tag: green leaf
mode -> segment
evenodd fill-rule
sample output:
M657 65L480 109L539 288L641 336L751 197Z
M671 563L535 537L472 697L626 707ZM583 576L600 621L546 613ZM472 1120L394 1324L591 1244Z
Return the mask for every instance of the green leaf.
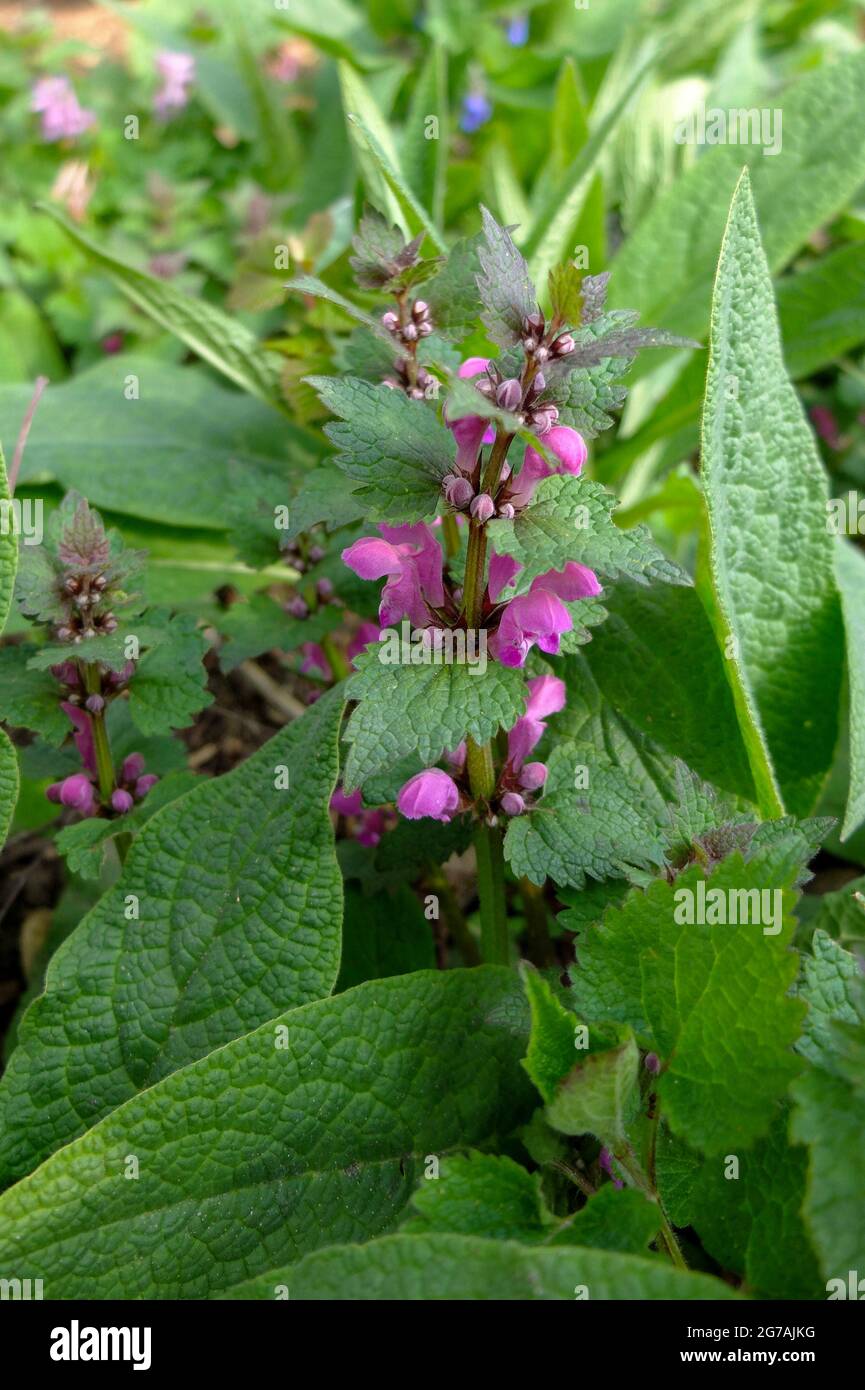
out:
M664 849L655 810L623 768L597 760L596 765L589 764L584 747L560 742L547 761L549 770L544 792L533 811L510 820L505 839L505 855L514 873L541 885L548 876L557 884L581 888L588 877L600 880L627 876L631 867L650 869L663 863ZM575 790L575 773L588 767L589 781L585 791Z
M130 684L130 711L134 722L144 734L159 734L186 727L192 723L196 713L213 702L213 697L206 688L207 673L202 662L210 644L192 614L176 614L166 623L160 641L141 656Z
M861 100L865 56L860 51L809 71L783 96L783 152L776 157L757 154L749 163L769 267L775 273L786 264L814 230L829 223L846 204L865 178L865 114ZM708 323L713 271L731 197L748 154L738 143L728 142L711 146L661 193L615 260L611 288L616 305L638 309L645 320L659 322L677 332L700 335Z
M346 694L358 702L344 734L349 751L345 766L344 785L349 792L406 755L416 753L426 767L436 763L444 752L455 750L466 736L484 744L500 728L510 729L525 709L526 687L523 672L491 661L485 667L463 663L406 665L386 664L380 659L389 644L368 648L355 660L356 672L347 683Z
M414 892L404 884L389 892L382 890L374 896L368 896L353 886L346 886L340 972L334 992L340 993L367 980L383 979L435 967L435 958L432 931Z
M552 1128L569 1135L591 1134L615 1151L627 1143L627 1131L634 1117L639 1096L638 1081L640 1054L632 1033L623 1029L623 1040L618 1046L588 1055L574 1066L561 1083L552 1101L546 1106L545 1117Z
M552 1246L588 1246L635 1255L642 1254L657 1234L659 1225L659 1206L636 1189L629 1187L618 1190L610 1183L605 1185L546 1242Z
M40 734L57 748L72 731L70 721L60 706L61 688L50 672L28 669L27 662L39 649L31 643L0 648L0 718L17 727L28 728Z
M536 1243L549 1231L553 1217L544 1209L540 1173L531 1174L507 1156L473 1152L464 1156L454 1156L443 1159L438 1172L420 1183L412 1198L412 1213L400 1228L403 1233L414 1235L438 1233L486 1237L500 1241L513 1240Z
M555 475L541 480L534 493L532 503L513 520L492 521L488 526L491 542L497 553L511 555L524 566L518 578L520 585L526 585L534 578L552 569L561 571L569 561L577 561L611 578L625 575L647 582L649 578L675 583L688 583L687 575L664 557L645 526L623 531L614 524L612 516L618 500L598 483L568 475Z
M606 700L671 755L682 759L705 779L726 790L754 801L754 784L722 656L706 614L694 587L664 584L649 586L623 579L606 588L603 599L608 616L585 649L585 659Z
M405 1208L427 1155L488 1143L526 1119L531 1103L529 1084L516 1064L525 1039L520 983L504 968L481 967L469 971L429 972L369 983L283 1014L154 1084L42 1164L38 1172L0 1197L0 1263L22 1277L46 1277L46 1291L56 1298L204 1298L320 1246L367 1239L393 1227ZM138 1180L124 1181L127 1154L138 1158Z
M809 1299L821 1296L821 1283L816 1262L801 1215L807 1168L807 1150L787 1140L789 1112L786 1107L774 1113L769 1133L746 1152L720 1154L700 1162L696 1155L692 1156L697 1164L688 1199L687 1213L677 1216L677 1225L693 1225L704 1247L720 1266L741 1276L753 1294L768 1299ZM658 1182L662 1198L666 1204L667 1160L664 1145L658 1145Z
M328 409L341 418L324 429L339 451L335 462L346 474L364 485L352 491L375 516L395 521L415 521L434 512L440 498L442 480L454 461L453 436L429 407L383 385L375 385L357 378L309 377L309 381Z
M430 308L431 319L437 333L457 343L461 342L474 331L482 308L477 279L481 269L479 251L484 242L483 234L479 233L472 237L460 239L455 244L443 267L425 288L424 297Z
M314 276L303 273L294 276L284 284L285 289L324 300L341 308L352 318L375 334L377 338L383 338L383 331L379 322L370 314Z
M645 79L654 61L654 57L638 68L622 91L615 103L605 115L537 209L524 243L524 251L530 262L532 277L539 283L544 282L549 271L572 250L571 233L591 188L600 157L609 138L632 98Z
M58 832L55 842L58 850L65 858L69 871L83 879L97 881L103 872L107 843L116 836L137 832L155 812L187 792L200 782L197 774L187 771L178 771L160 779L150 790L144 800L133 811L119 819L90 818L67 825Z
M0 1087L0 1170L7 1179L21 1174L136 1093L285 1009L329 993L339 970L342 884L334 853L328 803L337 772L337 735L343 706L336 691L321 700L233 772L199 786L158 813L136 837L121 877L52 959L44 992L22 1020L19 1044ZM276 786L280 768L288 768L289 790Z
M846 634L847 670L850 715L849 736L849 785L841 837L847 839L865 819L865 555L851 544L841 543L836 550L836 571Z
M407 183L421 205L429 207L435 221L441 222L443 212L449 143L449 118L447 88L447 55L444 46L434 42L430 47L428 56L413 86L410 105L401 145L402 163ZM429 138L426 121L432 116L436 117L439 124L434 138Z
M306 642L317 643L341 624L344 614L336 605L326 604L301 621L290 616L282 606L266 594L252 595L249 603L234 603L218 621L219 628L227 640L220 653L220 663L224 671L232 670L247 659L272 650L293 651Z
M849 1271L861 1272L865 1264L865 1222L861 1197L865 1182L865 1085L863 1081L862 1053L865 1046L865 1030L860 1025L854 1037L860 1051L851 1074L845 1074L843 1036L839 1037L831 1071L814 1066L794 1082L792 1089L794 1106L790 1137L809 1146L810 1156L804 1216L826 1280L840 1279L847 1298ZM830 1295L839 1293L826 1287Z
M523 966L522 976L530 1007L531 1027L527 1054L521 1063L546 1103L553 1100L560 1082L570 1071L575 1062L576 1022L574 1015L568 1011L556 997L547 981L534 968Z
M481 302L481 317L490 339L500 347L506 349L520 342L524 335L524 320L538 310L537 296L526 261L517 249L508 230L499 226L487 209L481 207L484 241L479 244L477 252L481 270L477 281Z
M391 224L397 223L407 235L409 230L402 206L391 185L381 161L385 161L391 173L399 168L398 151L388 123L369 88L355 68L344 59L339 59L338 70L342 102L350 139L358 164L363 183L370 200ZM377 153L372 149L371 138L377 144Z
M810 813L834 756L842 663L840 607L834 577L834 542L827 527L815 520L826 515L827 481L799 400L785 373L768 266L761 245L747 173L737 187L722 248L713 302L710 356L703 423L702 468L710 537L709 565L734 693L761 805L765 815Z
M271 1299L288 1295L292 1300L451 1300L574 1301L575 1296L593 1301L640 1299L724 1299L736 1297L729 1287L707 1275L680 1271L653 1259L603 1250L575 1249L546 1249L471 1236L435 1234L390 1236L364 1244L331 1248L312 1255L294 1267L275 1270L230 1291L233 1299Z
M816 935L823 932L854 950L859 950L865 938L865 876L846 883L842 889L815 897L806 897L800 901L800 915L804 917L806 909L813 909L807 916L807 925Z
M832 1071L840 1045L836 1024L845 1023L856 1026L865 1016L865 986L859 959L836 942L822 930L816 930L812 940L812 954L803 954L799 996L807 1003L808 1011L802 1036L797 1043L797 1050L816 1066Z
M264 348L249 329L210 302L191 298L168 282L131 267L104 251L49 204L39 204L40 210L55 221L77 247L85 253L92 264L109 275L116 286L147 315L181 340L194 352L248 393L285 413L281 385L281 360L279 355Z
M782 277L777 284L778 309L787 369L794 380L809 376L828 363L838 358L865 340L865 247L860 243L832 250L795 273Z
M138 355L114 356L47 390L34 419L22 465L21 480L40 484L49 476L87 496L91 505L175 527L223 529L232 523L228 505L232 460L245 469L260 467L281 473L287 481L322 450L312 436L252 399L218 385L199 368L182 368ZM30 396L30 387L0 387L0 431L6 438L16 432ZM129 400L124 392L131 376L137 379L139 398Z
M745 861L738 852L722 862L709 877L695 864L670 883L659 879L644 892L632 892L621 908L610 907L600 925L589 929L577 942L578 968L572 973L575 1007L589 1021L611 1020L632 1026L643 1047L654 1050L666 1065L657 1087L672 1131L708 1154L737 1152L767 1132L773 1105L802 1068L791 1050L800 1030L804 1007L789 994L797 969L796 955L788 949L793 927L790 888L799 870L793 849L783 844ZM784 911L778 923L779 898L753 900L732 895L753 890L779 894ZM724 921L733 916L758 917L754 923ZM721 919L715 925L694 919L715 915ZM700 891L706 893L704 909L700 909Z

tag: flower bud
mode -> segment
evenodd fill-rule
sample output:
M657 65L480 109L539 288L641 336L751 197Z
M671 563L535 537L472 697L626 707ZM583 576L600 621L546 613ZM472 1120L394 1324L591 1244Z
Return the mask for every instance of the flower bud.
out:
M144 797L151 788L159 780L157 776L153 774L147 774L138 778L135 784L134 793L136 799L140 799Z
M121 770L121 779L124 783L133 782L143 773L145 762L143 755L137 752L127 756L123 762Z
M491 496L485 492L475 497L472 502L470 508L470 512L473 517L483 525L492 518L495 513L495 504Z
M553 343L552 348L553 353L558 357L562 357L568 355L574 351L576 345L573 336L569 333L564 333Z
M415 324L410 322L401 329L401 335L404 341L409 342L415 341L419 337L419 332L418 328Z
M328 577L323 577L317 581L316 588L318 595L322 598L327 599L333 594L334 590L333 582Z
M510 816L517 816L523 813L525 809L525 802L522 796L514 792L507 792L501 799L501 808L504 813Z
M455 510L461 510L471 502L473 495L472 485L468 479L460 475L449 474L444 478L442 490L446 500Z
M428 320L423 320L417 326L417 333L419 337L425 337L430 335L433 331L433 324Z
M88 711L93 714L100 714L105 707L105 701L101 694L94 693L88 696L85 702L85 706Z
M299 595L295 595L286 603L286 611L292 616L298 619L305 619L308 615L309 611L308 606L304 599Z
M132 795L126 789L118 788L111 794L111 805L114 810L120 814L126 814L133 808L134 802Z
M381 321L383 326L390 332L394 332L399 327L399 319L397 314L393 310L388 310L382 316Z
M532 791L536 790L543 786L547 778L548 772L547 766L541 762L533 762L524 765L520 773L520 784L524 789Z
M412 314L417 319L421 319L427 316L429 310L429 306L427 302L419 299L414 302L412 309Z
M660 1060L657 1054L653 1052L648 1052L644 1059L644 1064L647 1071L654 1075L658 1074L660 1070Z
M499 406L510 412L516 410L520 404L522 397L522 389L519 380L511 377L500 384L496 392L496 399Z
M509 502L505 502L499 506L497 514L499 518L511 520L515 517L515 507Z
M319 545L314 545L310 547L309 554L309 558L312 563L317 563L323 559L326 553L325 548Z

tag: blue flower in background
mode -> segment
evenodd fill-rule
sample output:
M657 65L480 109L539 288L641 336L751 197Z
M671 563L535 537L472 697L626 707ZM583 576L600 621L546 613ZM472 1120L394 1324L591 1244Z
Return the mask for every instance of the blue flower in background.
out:
M460 121L460 128L467 133L474 133L483 125L488 122L492 114L492 106L488 99L482 92L474 91L468 93L463 100Z
M507 41L511 46L520 47L527 43L529 35L529 21L528 16L523 15L515 17L509 21L506 32Z

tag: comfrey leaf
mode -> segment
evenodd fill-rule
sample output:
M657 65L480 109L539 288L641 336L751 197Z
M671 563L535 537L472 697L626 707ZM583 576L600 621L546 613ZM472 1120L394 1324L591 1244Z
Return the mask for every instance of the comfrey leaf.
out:
M352 490L374 516L391 521L415 521L434 512L440 498L442 480L453 464L454 452L453 436L426 404L411 400L402 392L355 378L309 377L309 381L329 410L342 419L325 427L325 431L339 451L334 462L349 476L363 485Z
M502 348L511 347L521 340L525 333L524 322L530 316L538 311L537 296L529 274L527 263L515 246L509 231L501 227L486 209L481 208L485 243L477 250L482 273L476 278L482 305L481 318L491 339Z

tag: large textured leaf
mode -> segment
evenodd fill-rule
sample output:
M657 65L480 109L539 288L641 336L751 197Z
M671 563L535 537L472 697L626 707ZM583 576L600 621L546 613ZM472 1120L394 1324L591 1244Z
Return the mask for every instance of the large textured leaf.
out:
M482 744L501 727L509 730L525 710L526 688L523 672L489 660L485 669L463 663L404 665L382 664L379 647L369 648L355 661L356 671L347 685L348 697L358 701L344 736L350 747L343 780L348 791L414 752L427 766L437 762L444 752L455 750L467 735Z
M0 1263L20 1277L44 1277L47 1298L203 1298L327 1244L365 1240L394 1227L429 1155L490 1142L526 1119L531 1108L530 1086L516 1063L524 1044L524 1008L518 979L501 968L483 967L469 971L429 972L371 983L282 1015L152 1086L53 1157L0 1199ZM124 1180L129 1154L138 1160L138 1180Z
M576 1009L589 1021L613 1020L633 1026L642 1045L657 1052L667 1064L659 1085L663 1109L673 1131L705 1153L734 1153L767 1132L772 1105L802 1068L791 1050L801 1028L803 1005L789 995L798 963L789 945L794 923L789 911L798 864L783 846L745 861L737 853L728 858L707 878L695 864L672 883L659 879L644 893L632 893L621 908L608 908L602 923L584 933L577 943L578 968L572 976ZM747 922L723 920L734 915L731 906L716 924L699 921L698 886L701 881L740 912L736 890L776 891L785 907L782 921L777 916L778 899L768 898L766 919L751 906ZM689 922L682 890L690 894L695 909Z
M603 603L609 617L593 633L593 640L584 649L584 658L608 702L669 753L680 758L712 784L754 800L754 784L722 658L704 609L695 590L689 586L658 584L648 586L629 580L620 580L605 589Z
M144 312L245 391L281 410L286 410L281 389L281 360L278 354L264 349L249 329L211 303L187 296L170 283L133 268L101 249L51 205L45 204L40 209L61 226L73 243L84 252L96 267L106 272L121 291Z
M255 1299L286 1298L286 1289L291 1300L491 1300L508 1301L559 1300L573 1302L575 1296L592 1301L642 1299L711 1299L736 1297L727 1286L709 1276L679 1271L659 1260L595 1249L546 1249L478 1237L440 1234L389 1236L366 1245L338 1247L312 1255L293 1268L275 1270L231 1292L232 1298Z
M782 151L769 157L732 142L713 145L658 197L615 261L611 290L616 305L638 309L643 319L685 334L702 335L709 319L712 276L730 199L743 165L749 161L768 261L773 273L785 265L813 230L827 223L844 206L865 177L865 111L860 97L865 76L865 54L859 52L832 63L823 64L799 80L783 101Z
M838 545L836 555L837 575L841 598L846 636L850 718L849 725L849 784L843 825L841 831L842 839L848 837L865 819L865 555L851 544Z
M719 264L712 311L711 346L703 424L702 467L710 535L709 564L734 692L763 812L776 815L783 804L795 815L809 814L834 757L842 661L842 624L833 568L835 545L826 525L826 481L812 435L797 396L785 373L767 261L763 252L747 175L743 175L734 197Z
M799 272L783 277L777 285L778 307L787 368L793 380L809 375L865 340L865 247L859 242L822 256Z
M293 490L289 481L320 448L313 438L258 402L218 386L200 369L181 368L141 356L114 356L46 392L32 425L20 478L40 483L48 476L83 494L95 506L169 525L224 529L233 520L228 506L233 462L242 467L260 467L285 477L285 503ZM16 432L30 395L30 387L0 387L0 431L7 439ZM129 376L137 377L139 399L128 399L124 393Z
M373 514L394 521L415 521L432 513L439 502L442 479L454 462L453 436L432 410L420 402L409 400L403 393L353 377L309 377L309 381L329 410L342 418L326 427L326 433L339 450L336 463L348 476L361 482L364 487L352 489Z
M138 1091L289 1007L322 997L332 989L339 968L342 891L327 806L337 773L337 738L342 706L339 694L333 692L227 776L207 782L156 814L136 839L121 878L51 960L45 990L21 1023L19 1046L0 1086L0 1172L6 1180L24 1172Z

